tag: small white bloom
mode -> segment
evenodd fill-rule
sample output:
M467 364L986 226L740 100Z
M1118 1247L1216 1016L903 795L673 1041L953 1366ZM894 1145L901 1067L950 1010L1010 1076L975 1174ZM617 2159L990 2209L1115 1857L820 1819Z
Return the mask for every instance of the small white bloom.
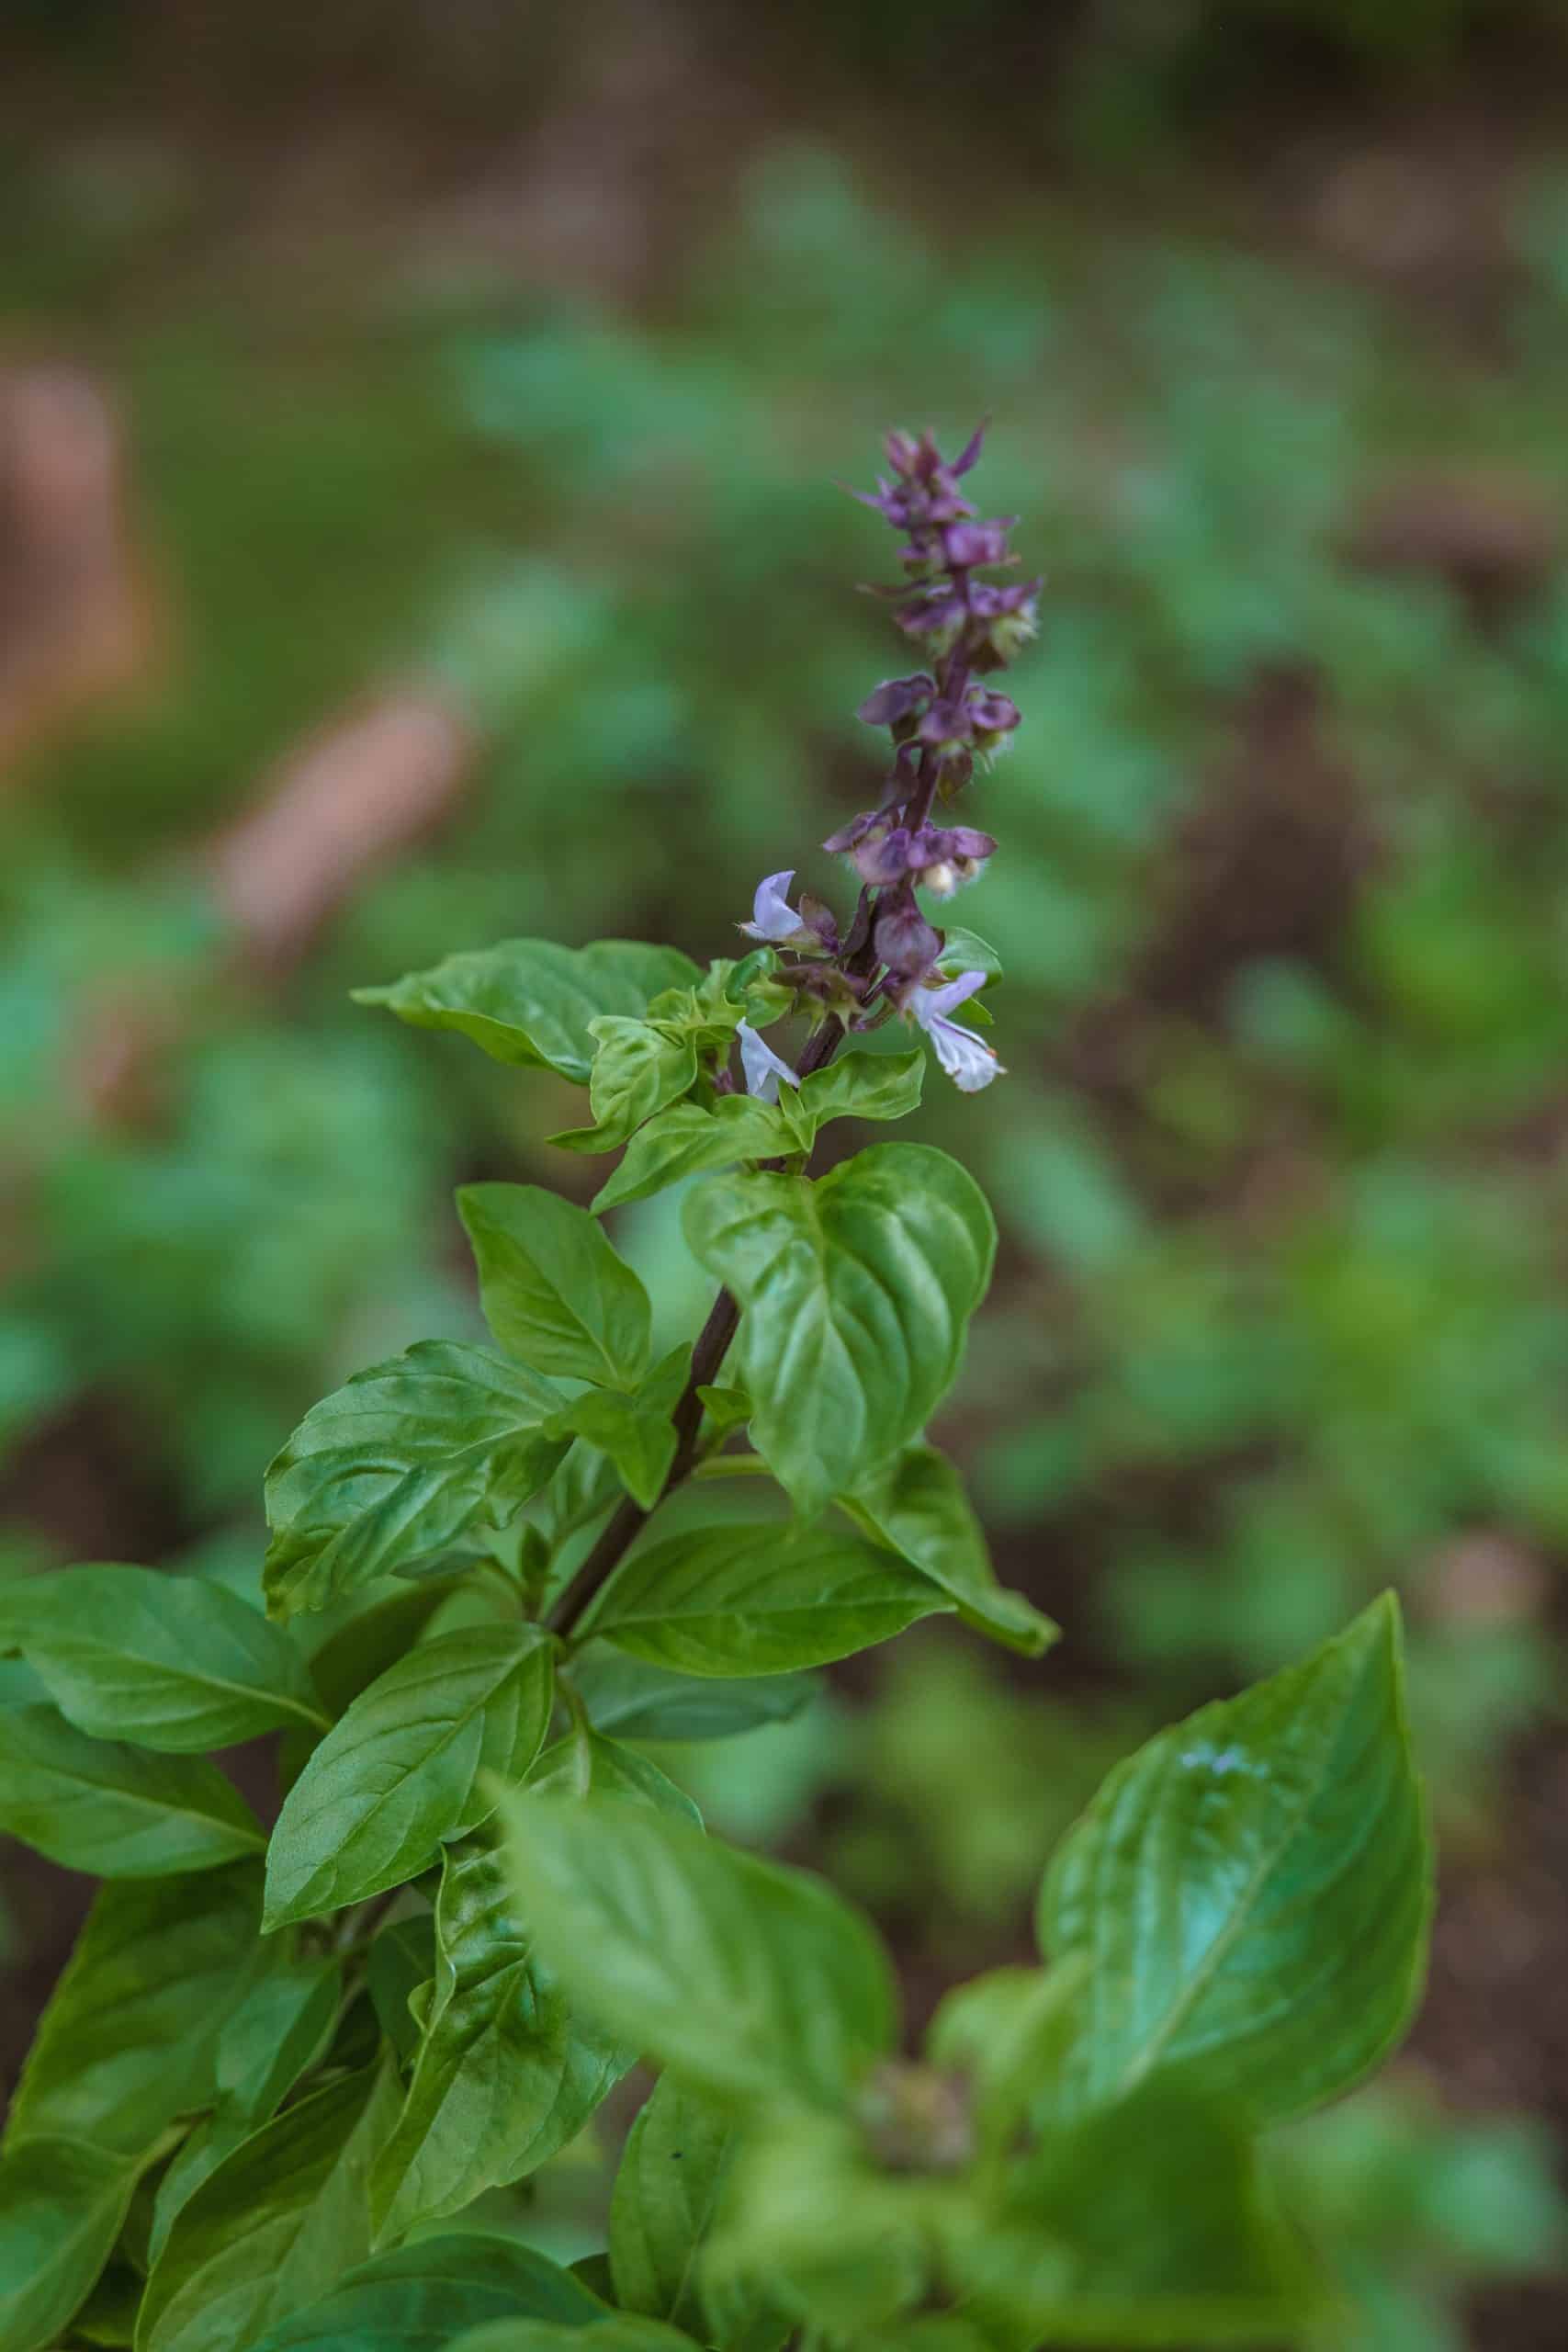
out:
M746 934L757 940L777 943L796 939L805 930L798 913L789 906L786 895L795 869L789 869L765 877L759 885L754 897L753 919L738 926Z
M957 888L961 878L957 866L950 861L942 860L925 868L917 877L920 885L937 898L946 899L952 896Z
M738 1023L737 1034L740 1047L742 1065L749 1094L769 1103L777 1102L781 1080L795 1087L799 1079L790 1065L779 1057L750 1024L743 1020Z
M985 985L986 974L974 970L937 989L917 988L908 1001L908 1008L930 1037L941 1065L963 1092L978 1091L1005 1071L994 1051L977 1033L947 1018L952 1010Z

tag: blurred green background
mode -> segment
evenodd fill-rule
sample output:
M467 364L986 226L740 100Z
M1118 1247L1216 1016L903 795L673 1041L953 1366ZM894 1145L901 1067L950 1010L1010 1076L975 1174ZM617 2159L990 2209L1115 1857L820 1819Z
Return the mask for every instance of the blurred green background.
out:
M716 1825L828 1867L896 1936L917 2010L957 1973L1015 1955L1044 1855L1110 1761L1159 1722L1299 1653L1391 1582L1409 1611L1415 1709L1447 1861L1431 1998L1410 2052L1385 2084L1303 2132L1288 2155L1359 2313L1352 2352L1561 2346L1568 2069L1568 582L1563 382L1568 340L1568 28L1556 0L1084 0L1073 6L818 0L760 16L703 0L232 6L11 0L0 52L0 1569L24 1575L70 1556L174 1561L254 1578L263 1463L327 1385L414 1338L477 1328L449 1188L474 1176L592 1182L542 1139L571 1115L555 1090L354 1010L346 990L506 934L643 935L723 954L763 871L843 889L814 844L871 792L874 752L849 713L900 657L880 608L852 592L887 562L877 525L833 485L868 477L886 424L993 425L982 493L1047 575L1042 643L1015 675L1024 729L965 809L1004 849L963 915L1002 952L1004 1085L969 1101L933 1086L920 1132L964 1152L998 1204L1003 1267L944 1435L973 1476L1003 1572L1062 1620L1065 1645L1027 1674L947 1634L846 1671L817 1715L682 1762ZM82 1886L9 1849L2 1857L12 2064L81 1909ZM700 1299L668 1201L625 1213L620 1231L674 1319Z

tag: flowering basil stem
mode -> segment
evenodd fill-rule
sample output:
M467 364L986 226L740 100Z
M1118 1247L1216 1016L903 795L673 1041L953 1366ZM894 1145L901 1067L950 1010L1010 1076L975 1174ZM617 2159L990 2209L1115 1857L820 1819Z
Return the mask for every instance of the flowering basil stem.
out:
M998 847L951 808L1021 716L991 681L1033 636L1038 582L1010 581L1009 523L980 518L961 488L979 456L896 433L872 505L900 535L894 616L920 665L875 687L859 717L889 738L879 797L831 837L855 896L840 914L777 870L758 885L740 954L700 967L667 947L508 941L362 994L415 1026L458 1031L514 1077L540 1068L583 1091L585 1117L555 1140L609 1167L590 1209L536 1184L472 1183L457 1198L493 1345L430 1340L361 1372L309 1412L265 1472L265 1611L206 1579L96 1564L11 1584L0 1597L0 1649L24 1660L0 1710L0 1827L105 1883L38 2032L0 2150L0 2352L80 2342L163 2352L344 2352L395 2341L418 2352L560 2352L584 2330L612 2352L778 2352L786 2342L895 2352L1296 2342L1321 2325L1321 2281L1268 2183L1260 2135L1358 2082L1398 2040L1419 1986L1431 1896L1427 1830L1405 1727L1397 1611L1386 1598L1303 1663L1156 1737L1113 1772L1043 1876L1038 1956L953 1989L915 2047L901 2038L890 1960L870 1924L816 1877L720 1845L645 1744L739 1736L812 1705L811 1672L939 1615L1034 1661L1056 1629L996 1577L956 1468L928 1440L993 1272L995 1226L976 1181L930 1144L881 1140L810 1175L824 1125L900 1120L919 1106L929 1051L964 1092L986 1089L1002 1067L972 1020L996 958L936 917ZM660 2071L619 2156L602 2251L569 2271L505 2230L516 2207L480 2201L572 2144L638 2057ZM688 1245L720 1287L702 1331L663 1349L645 1288L600 1221L608 1210L679 1184ZM276 1734L279 1802L270 1831L204 1750ZM720 1508L709 1481L738 1475L773 1491L747 1515ZM791 1015L808 1025L793 1062L779 1047ZM854 1041L900 1023L902 1050Z

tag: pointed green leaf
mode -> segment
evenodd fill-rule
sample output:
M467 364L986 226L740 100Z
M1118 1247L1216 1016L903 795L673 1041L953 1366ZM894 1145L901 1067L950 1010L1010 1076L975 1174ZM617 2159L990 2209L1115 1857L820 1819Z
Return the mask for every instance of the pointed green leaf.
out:
M623 1146L643 1123L682 1097L697 1080L697 1039L671 1024L610 1015L591 1024L597 1046L589 1084L594 1125L558 1133L550 1138L556 1145L577 1151L604 1152Z
M577 1435L609 1456L626 1489L645 1510L651 1510L660 1497L678 1444L672 1417L690 1374L691 1345L685 1342L664 1358L631 1396L602 1389L587 1391L563 1408L553 1426L560 1432Z
M65 1867L111 1878L147 1878L209 1870L265 1848L265 1837L240 1793L215 1766L200 1758L166 1756L115 1741L94 1739L70 1724L52 1704L0 1711L0 1826Z
M637 2055L613 2036L574 2016L564 1987L533 1947L491 1826L446 1848L435 1915L436 1968L412 2079L400 2116L371 2177L371 2205L378 2235L384 2240L457 2211L486 2190L536 2171L583 2126ZM529 1785L570 1796L594 1788L692 1817L688 1802L647 1761L604 1739L572 1737L544 1753L529 1776Z
M318 2090L245 2139L196 2190L179 2212L149 2278L138 2328L138 2352L231 2352L318 2298L369 2251L367 2170L396 2109L395 2076L378 2064Z
M281 1939L263 1948L260 1973L220 2035L216 2064L218 2106L183 2142L158 2182L148 2246L149 2264L155 2263L178 2214L202 2185L259 2125L269 2120L295 2084L322 2058L335 2028L342 1992L342 1963L332 1956L301 1956L287 1951Z
M58 2337L96 2283L122 2226L137 2177L136 2162L78 2139L30 2138L12 2141L0 2159L0 2352L38 2352Z
M1048 2139L1013 2171L994 2222L953 2246L954 2284L973 2292L964 2307L1003 2346L1149 2347L1270 2344L1296 2339L1316 2297L1303 2258L1268 2201L1253 2147L1226 2112L1167 2086L1149 2084L1126 2099Z
M444 2352L456 2335L493 2319L534 2318L581 2327L604 2319L606 2308L564 2270L536 2251L503 2238L473 2233L434 2235L371 2259L341 2281L331 2292L245 2347L245 2352Z
M171 1753L197 1753L242 1742L275 1727L303 1722L324 1728L327 1723L302 1658L288 1636L237 1595L207 1578L175 1576L129 1566L80 1566L55 1571L7 1590L4 1607L5 1631L15 1638L59 1708L83 1733Z
M1422 1978L1431 1904L1431 1860L1404 1714L1396 1603L1388 1595L1306 1661L1162 1733L1114 1771L1057 1853L1041 1897L1041 1941L1057 1959L1082 1952L1091 1962L1066 2086L1085 2105L1112 2098L1156 2075L1179 2073L1263 2122L1284 2118L1343 2093L1382 2058L1407 2024Z
M359 1374L312 1409L266 1471L266 1508L272 1536L263 1571L270 1614L285 1617L322 1607L339 1594L388 1573L414 1576L468 1565L493 1550L495 1531L547 1481L565 1452L565 1441L543 1433L563 1401L558 1391L530 1371L481 1349L432 1340Z
M954 1468L938 1450L919 1442L908 1447L843 1499L843 1507L855 1521L914 1565L953 1598L965 1622L1023 1656L1037 1657L1059 1636L1059 1628L1021 1596L1004 1589L997 1582L984 1535Z
M997 950L977 934L960 926L950 926L945 930L943 945L937 958L938 970L955 977L973 970L984 971L989 980L1002 977L1002 966Z
M626 2139L612 2197L609 2225L609 2256L616 2300L626 2310L668 2323L709 2344L764 2352L792 2331L792 2318L770 2306L765 2298L733 2282L707 2282L700 2259L718 2212L731 2166L737 2134L733 2120L666 2074L640 2110Z
M572 1664L570 1676L596 1730L627 1739L687 1742L723 1738L795 1717L818 1695L820 1684L805 1674L716 1679L686 1676L649 1663L604 1644L591 1644Z
M623 1159L592 1202L595 1216L617 1205L649 1196L703 1170L733 1165L736 1161L783 1156L798 1148L794 1134L777 1108L748 1095L721 1095L710 1108L690 1102L675 1102L650 1119L629 1138Z
M423 1995L432 1983L435 1966L434 1914L427 1909L403 1918L392 1920L378 1931L371 1944L366 1968L366 1984L381 2027L402 2066L412 2064L422 2031L413 2013L414 1996Z
M918 1047L903 1055L851 1051L806 1077L793 1095L793 1105L807 1142L826 1124L841 1116L872 1121L892 1121L907 1116L919 1106L927 1061L924 1049ZM781 1091L781 1103L787 1110L792 1106Z
M858 1485L919 1431L957 1374L968 1318L987 1288L995 1250L995 1226L979 1187L954 1160L928 1146L887 1143L863 1152L819 1181L768 1172L720 1175L699 1185L686 1203L684 1227L694 1252L743 1305L735 1361L753 1401L752 1440L802 1510L809 1512Z
M493 2321L464 2333L446 2352L571 2352L576 2328L566 2324L532 2319ZM694 2352L691 2337L649 2318L607 2311L593 2324L594 2352Z
M476 1259L486 1320L499 1343L535 1372L615 1388L631 1388L646 1370L649 1352L650 1306L643 1285L586 1210L541 1187L501 1183L469 1185L457 1192L457 1205Z
M590 1023L604 1013L640 1016L651 998L669 987L692 985L698 968L676 950L626 942L603 942L573 952L547 942L516 940L484 950L454 955L429 971L406 977L393 985L355 990L355 1001L385 1007L413 1026L457 1030L502 1063L547 1067L580 1083L587 1083L595 1050Z
M216 2092L215 2057L223 2025L243 1996L256 1962L261 1871L247 1864L198 1877L111 1884L100 1892L39 2027L10 2109L7 2144L25 2136L78 2139L135 2155L152 2147L174 2116L209 2105Z
M585 1637L602 1636L642 1659L696 1676L763 1675L825 1664L891 1637L919 1619L953 1606L929 1579L858 1538L808 1527L722 1524L692 1531L634 1553L615 1574L581 1630Z
M502 1802L508 1850L538 1947L584 2007L635 2044L717 2096L803 2098L831 2106L842 2101L860 2069L889 2046L894 2030L894 1999L886 1957L867 1925L816 1878L710 1844L696 1829L612 1799L589 1799L581 1805L521 1793Z
M488 1775L517 1779L537 1754L547 1726L552 1699L552 1647L539 1627L518 1624L475 1626L430 1639L400 1660L359 1697L314 1751L284 1803L268 1852L265 1928L340 1907L405 1882L434 1860L442 1841L476 1827L492 1808Z

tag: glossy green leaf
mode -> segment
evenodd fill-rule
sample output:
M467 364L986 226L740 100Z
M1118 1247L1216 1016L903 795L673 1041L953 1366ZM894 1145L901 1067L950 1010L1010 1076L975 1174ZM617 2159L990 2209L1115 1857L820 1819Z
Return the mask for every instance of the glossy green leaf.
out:
M446 2352L570 2352L577 2330L569 2324L529 2319L494 2321L466 2332ZM693 2352L693 2339L675 2329L646 2317L607 2311L593 2324L594 2352Z
M436 1909L436 1964L429 2007L406 2100L371 2179L372 2210L379 2239L397 2239L414 2224L454 2214L487 2189L535 2171L583 2126L635 2055L610 2038L576 2025L563 1989L534 1956L506 1869L487 1830L447 1847Z
M927 1062L924 1050L918 1047L908 1053L895 1055L853 1051L838 1057L824 1068L807 1076L796 1089L781 1088L779 1108L782 1115L794 1132L796 1148L809 1148L820 1128L833 1119L849 1116L876 1122L895 1121L911 1114L919 1105Z
M0 1826L67 1868L118 1879L157 1877L211 1869L265 1847L265 1834L236 1789L215 1766L201 1758L165 1756L116 1741L96 1739L76 1729L51 1704L0 1711Z
M752 1440L802 1510L809 1512L858 1485L919 1431L957 1374L968 1317L985 1293L995 1250L995 1226L979 1187L955 1161L928 1146L895 1143L870 1148L818 1182L768 1171L708 1178L685 1203L684 1228L695 1254L743 1305L734 1361L753 1400Z
M1128 2098L1048 2139L1014 2170L992 2225L953 2249L955 2284L971 2290L973 2312L994 2339L1008 2346L1166 2347L1182 2352L1196 2345L1257 2345L1295 2340L1315 2298L1304 2261L1267 2199L1253 2147L1226 2112L1165 2085L1148 2084Z
M694 1530L634 1553L616 1572L582 1629L650 1662L698 1676L762 1675L825 1664L891 1637L919 1619L953 1606L928 1578L859 1538L809 1527L721 1524Z
M441 1580L431 1577L412 1584L400 1581L389 1584L382 1597L358 1609L310 1653L310 1677L331 1718L335 1720L357 1696L413 1645L447 1594ZM299 1627L301 1637L315 1629L307 1619Z
M55 1571L6 1593L0 1630L17 1641L59 1709L84 1733L170 1753L198 1753L246 1740L278 1726L327 1724L305 1664L288 1635L229 1589L207 1578L169 1575L137 1566L84 1565Z
M668 987L691 985L698 969L678 950L611 940L571 951L545 941L507 941L486 950L454 955L429 971L411 975L389 986L356 990L355 1001L385 1007L413 1026L457 1030L503 1064L547 1067L580 1083L587 1083L595 1052L590 1023L604 1014L640 1016L652 998Z
M716 1739L794 1719L819 1694L817 1679L804 1674L716 1679L681 1675L604 1644L590 1644L572 1663L570 1676L596 1730L624 1738L685 1742Z
M333 2034L342 1992L342 1964L332 1956L291 1954L279 1938L263 1948L261 1972L220 2036L216 2064L218 2105L185 2139L159 2179L149 2238L148 2262L155 2261L179 2213L200 2187L252 2133L274 2113L296 2083L321 2059Z
M267 1470L265 1490L271 1540L262 1573L271 1615L283 1617L322 1607L341 1593L385 1574L421 1575L469 1564L493 1550L495 1531L547 1481L565 1452L565 1441L543 1433L563 1401L558 1391L534 1373L489 1351L452 1342L432 1340L357 1375L311 1410Z
M734 1165L737 1161L784 1156L798 1148L794 1133L777 1108L748 1095L721 1095L710 1108L690 1102L674 1102L630 1136L622 1160L591 1204L594 1214L653 1194L704 1170Z
M695 1082L698 1068L696 1038L671 1024L611 1015L591 1024L597 1047L590 1079L590 1096L594 1125L560 1132L550 1138L556 1145L577 1151L604 1152L625 1144L643 1123L680 1099Z
M945 928L943 944L937 959L937 968L946 974L956 976L974 970L984 971L988 980L1002 978L1002 965L997 950L979 935L961 926L949 926Z
M518 1779L536 1756L547 1731L552 1701L554 1651L540 1627L522 1624L475 1626L428 1640L392 1667L355 1701L314 1752L284 1803L268 1851L265 1927L269 1929L357 1901L407 1881L434 1860L442 1841L475 1828L492 1808L489 1775Z
M1114 1771L1057 1853L1041 1898L1041 1942L1057 1959L1083 1952L1091 1962L1066 2090L1081 2104L1105 2102L1154 2075L1179 2072L1263 2122L1294 2114L1344 2092L1383 2056L1407 2023L1422 1978L1431 1904L1431 1860L1404 1716L1397 1607L1388 1595L1306 1661L1162 1733Z
M138 2352L230 2352L314 2301L369 2252L367 2170L397 2108L395 2080L387 2067L375 2065L321 2088L245 2139L195 2191L176 2217L149 2278L138 2332Z
M842 1501L845 1509L866 1531L879 1537L950 1595L966 1623L1023 1656L1037 1657L1059 1636L1059 1628L1022 1597L998 1585L984 1535L958 1475L945 1456L927 1444L908 1445Z
M245 2352L442 2352L461 2332L496 2319L532 2318L581 2327L604 2319L604 2306L563 2269L532 2249L497 2236L468 2233L434 2235L372 2258L341 2281L332 2291L247 2346Z
M434 1975L412 2075L400 2116L371 2178L372 2209L379 2237L396 2237L415 2224L454 2213L484 2191L536 2170L581 2130L637 2054L604 2030L574 2016L564 1987L533 1947L491 1826L446 1848L436 1909ZM567 1796L604 1791L691 1819L690 1803L646 1760L608 1740L573 1736L544 1753L529 1776L529 1785Z
M119 2233L137 2177L136 2162L80 2139L20 2138L11 2141L0 2160L0 2352L37 2352L55 2340L94 2288Z
M173 2117L209 2105L216 2094L216 2054L223 2027L243 1996L256 1963L261 1870L249 1863L197 1877L108 1885L100 1892L40 2022L12 2102L7 2143L25 2136L78 2138L130 2155L151 2149Z
M625 2144L612 2196L609 2226L609 2256L616 2300L627 2311L666 2322L705 2343L761 2352L782 2342L794 2323L761 2296L732 2282L707 2282L701 2258L720 2208L731 2166L737 2132L732 2119L666 2073L639 2111Z
M615 1388L632 1388L648 1368L651 1310L644 1286L586 1210L541 1187L489 1182L461 1188L456 1199L478 1266L484 1316L499 1344L535 1372Z
M412 2064L421 2036L411 2004L432 1982L435 1966L434 1915L425 1909L406 1917L390 1921L378 1931L371 1944L366 1966L366 1984L380 2025L402 2065Z
M835 2105L862 2066L888 2047L894 2030L894 1999L886 1957L866 1924L817 1879L710 1843L692 1827L610 1799L591 1799L580 1806L537 1795L517 1795L502 1802L508 1851L539 1948L576 1998L626 2040L720 2097L778 2094Z
M689 1376L692 1349L684 1342L662 1360L631 1396L603 1389L589 1390L563 1408L553 1426L559 1431L577 1435L609 1456L626 1489L646 1511L652 1510L661 1495L677 1447L672 1415Z

